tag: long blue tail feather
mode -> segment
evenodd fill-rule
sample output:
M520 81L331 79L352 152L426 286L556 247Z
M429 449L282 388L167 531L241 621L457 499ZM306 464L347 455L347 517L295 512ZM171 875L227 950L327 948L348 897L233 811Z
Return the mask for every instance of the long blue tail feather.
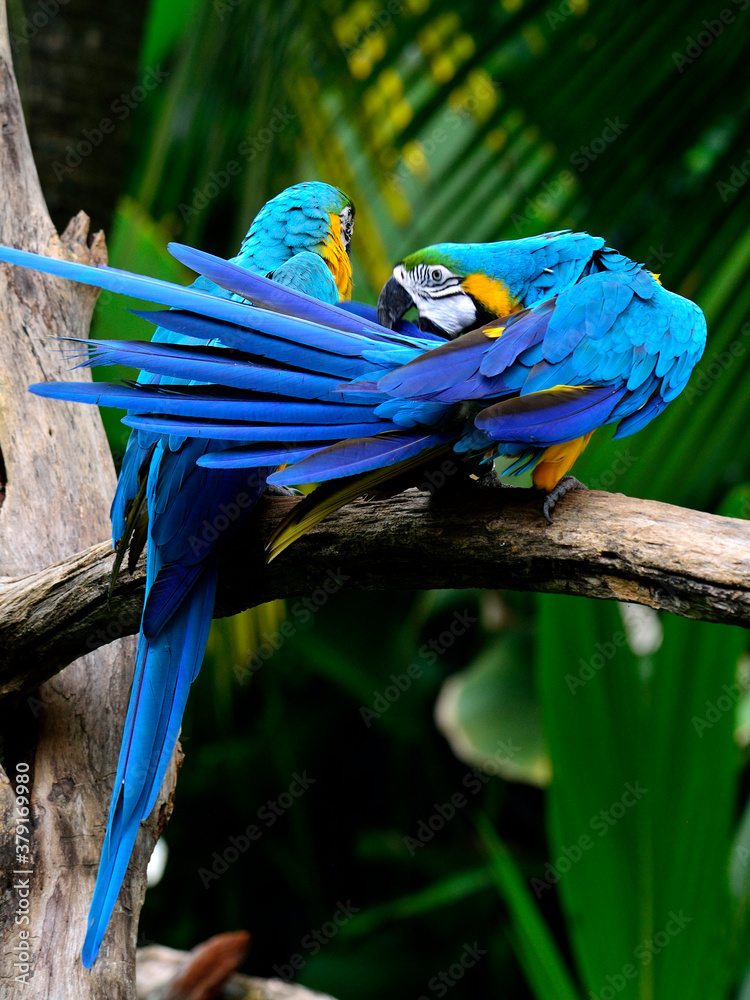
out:
M165 776L175 746L190 685L200 668L210 627L216 584L216 568L209 565L183 605L157 637L149 639L142 635L139 644L133 687L122 743L96 885L90 906L87 932L82 951L83 964L89 969L96 958L125 874L141 822L151 811Z
M227 441L243 441L270 444L276 441L291 444L313 441L333 441L352 436L376 434L402 430L400 426L391 420L373 419L374 413L365 413L365 419L359 422L321 424L317 421L296 424L224 423L213 427L204 422L171 422L167 419L163 423L155 422L149 425L137 417L123 417L123 422L130 426L162 428L160 432L178 434L190 438Z
M136 413L163 413L175 417L196 417L208 427L211 420L227 420L236 425L239 421L271 421L280 424L290 421L308 420L333 425L340 423L364 423L377 421L372 406L360 402L348 403L269 399L260 395L253 399L244 394L197 385L164 387L152 386L130 386L105 383L76 383L60 382L35 384L29 387L31 392L44 397L127 409ZM231 440L235 435L230 433L224 438L220 435L202 435ZM268 440L285 440L281 426L279 435Z
M391 344L400 342L411 344L413 339L411 331L404 336L386 328L362 315L351 314L355 311L342 309L340 305L332 305L314 298L301 291L282 286L267 277L251 272L238 265L200 250L176 243L169 243L168 248L171 254L182 263L213 281L218 285L264 308L295 317L333 326L339 330L368 335L371 339L380 340ZM417 337L427 342L433 342L438 338L416 331Z
M216 341L228 348L242 351L260 358L273 360L278 365L290 364L297 368L348 378L360 377L363 370L363 360L356 354L339 355L330 351L326 352L287 340L282 340L246 327L211 319L183 310L130 310L136 315L173 332L196 339Z
M141 415L129 414L121 420L127 426L156 433L180 435L189 438L197 438L206 440L271 442L278 441L312 440L309 436L310 430L318 426L321 441L344 436L344 427L361 426L369 427L368 434L394 429L398 426L391 420L378 417L374 409L359 408L359 412L341 406L341 413L326 413L322 408L324 404L300 404L288 403L290 413L279 411L278 427L252 419L245 421L192 419L169 415L161 416L147 413ZM300 427L304 428L305 439L295 437ZM295 417L298 423L287 423L287 417ZM273 412L264 415L261 408L260 413L269 420Z
M219 348L205 348L200 352L188 345L177 345L135 341L93 341L88 347L89 355L80 365L85 366L119 364L139 368L143 371L170 378L297 397L301 399L316 399L327 396L340 385L342 379L316 373L267 367L239 357L227 357L228 352Z
M374 347L378 341L390 346L402 345L405 349L416 348L421 351L434 345L428 338L421 345L412 338L376 326L370 331L366 321L357 319L333 306L323 306L331 312L333 323L340 322L347 326L346 330L263 308L229 298L222 298L209 292L104 266L98 267L44 256L0 245L0 260L10 263L137 298L145 299L175 309L182 309L228 323L250 328L295 343L300 341L316 348L357 357L364 341ZM258 289L274 286L272 281L246 272L257 284ZM284 287L282 292L294 301L301 294ZM202 339L212 339L210 332Z
M314 453L330 446L330 441L309 442L308 446L279 444L275 450L271 444L265 445L239 447L219 452L208 452L198 460L198 465L205 468L224 469L251 468L268 465L275 467L295 462Z

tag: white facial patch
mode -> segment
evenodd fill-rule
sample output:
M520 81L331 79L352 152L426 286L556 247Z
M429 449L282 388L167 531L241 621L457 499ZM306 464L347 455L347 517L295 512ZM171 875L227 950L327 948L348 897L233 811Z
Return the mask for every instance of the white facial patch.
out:
M341 238L347 254L350 254L351 239L353 231L354 219L352 208L346 205L339 216L341 224Z
M418 264L410 272L402 265L398 265L393 272L394 277L410 295L416 306L421 318L426 319L450 336L454 336L475 323L477 313L474 302L461 286L461 278L443 266Z

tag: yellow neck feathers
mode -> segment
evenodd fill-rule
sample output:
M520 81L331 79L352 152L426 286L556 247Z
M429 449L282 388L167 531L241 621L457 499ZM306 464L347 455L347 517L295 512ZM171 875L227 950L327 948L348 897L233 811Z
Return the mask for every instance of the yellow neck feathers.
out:
M472 296L489 313L498 317L507 316L519 308L518 300L513 297L504 283L498 280L490 278L480 273L475 273L467 276L464 280L462 286L466 293Z
M341 299L345 300L350 298L352 287L352 275L351 262L344 246L341 236L341 221L338 215L331 212L329 216L331 225L329 235L322 245L321 254L328 265L334 278Z

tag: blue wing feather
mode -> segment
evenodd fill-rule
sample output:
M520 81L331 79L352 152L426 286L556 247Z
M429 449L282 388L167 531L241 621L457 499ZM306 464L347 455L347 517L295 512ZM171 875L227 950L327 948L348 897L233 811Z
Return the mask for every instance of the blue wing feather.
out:
M316 482L321 482L386 467L416 456L440 445L452 442L456 436L449 432L437 433L405 434L405 433L343 441L331 447L322 450L286 469L274 473L269 478L269 483L280 485Z
M526 395L498 403L481 411L475 419L475 425L497 441L549 446L578 438L607 423L613 409L627 391L625 386L604 385L595 387L581 387L577 389L547 390L543 393Z
M239 447L221 452L212 452L206 454L197 461L202 467L221 469L246 468L269 465L275 467L297 461L330 446L330 441L317 441L302 445L288 445L280 442L275 448L272 444Z

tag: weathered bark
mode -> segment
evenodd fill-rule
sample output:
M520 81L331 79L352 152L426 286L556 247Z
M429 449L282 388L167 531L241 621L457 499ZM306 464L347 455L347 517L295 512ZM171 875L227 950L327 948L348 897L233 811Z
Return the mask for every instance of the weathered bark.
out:
M24 704L18 705L3 718L3 761L13 782L0 782L2 902L0 913L0 997L32 996L52 1000L133 998L136 925L145 887L145 863L153 845L158 815L144 829L100 959L91 974L82 968L79 956L102 838L133 662L133 640L126 640L75 661ZM39 275L1 268L0 277L0 445L5 494L0 511L0 574L14 576L31 573L106 536L115 475L99 415L76 407L58 406L28 395L26 384L39 379L70 377L51 337L65 335L86 336L95 297L91 290ZM5 5L0 3L0 185L4 194L0 218L0 241L44 253L97 262L106 258L103 236L88 242L88 220L81 214L59 238L47 212L30 149L11 63ZM16 776L28 773L31 779L31 875L20 875L14 826ZM23 973L20 945L29 943L28 986L15 979ZM23 882L30 879L28 898Z
M227 615L268 600L312 593L317 587L343 585L360 589L414 589L449 587L485 587L565 593L644 604L692 618L750 626L750 526L748 522L621 496L594 492L571 493L560 504L550 527L541 518L539 496L528 490L476 489L435 505L424 495L412 490L387 501L359 501L339 511L264 570L247 574L245 567L261 564L262 540L296 501L280 497L263 503L252 526L234 541L220 577L216 616ZM102 542L34 575L13 581L0 579L0 697L16 696L63 667L73 657L137 630L145 578L144 559L134 574L122 574L109 604L106 600L112 562L110 544Z

